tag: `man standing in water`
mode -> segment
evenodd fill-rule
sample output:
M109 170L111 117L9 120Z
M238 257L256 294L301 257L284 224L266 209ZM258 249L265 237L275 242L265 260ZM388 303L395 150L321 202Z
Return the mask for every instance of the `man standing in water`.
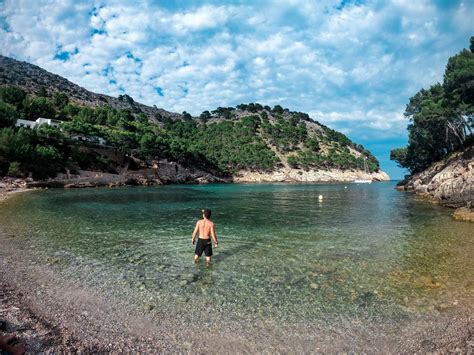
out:
M196 224L196 226L192 235L192 244L195 245L195 237L199 231L199 236L196 247L195 251L194 262L197 263L199 262L199 258L204 251L206 258L206 265L210 265L211 261L212 252L212 248L210 236L212 236L214 243L214 245L217 249L218 243L216 236L214 223L209 219L211 215L211 209L202 210L203 214L203 219L199 220Z

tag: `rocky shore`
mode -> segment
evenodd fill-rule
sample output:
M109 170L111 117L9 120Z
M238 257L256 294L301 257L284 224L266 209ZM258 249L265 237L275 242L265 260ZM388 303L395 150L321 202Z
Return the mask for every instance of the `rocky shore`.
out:
M0 202L6 199L10 196L16 193L22 192L27 190L27 186L28 180L22 179L17 179L5 178L0 180Z
M150 186L166 184L196 184L219 183L269 183L274 182L297 183L326 182L352 182L358 179L368 179L374 181L389 181L390 177L383 171L368 174L357 170L340 170L336 169L320 170L310 170L283 168L271 172L257 171L241 171L230 177L220 177L208 172L192 168L185 167L177 163L165 161L161 161L150 168L142 168L135 170L128 170L117 174L98 171L89 171L81 170L74 174L58 174L55 178L39 181L35 181L30 178L25 179L3 178L0 182L0 199L5 198L8 194L33 188L86 188L97 187L142 186Z
M462 151L454 153L442 160L434 164L430 167L422 172L412 175L397 185L397 190L412 192L424 197L433 202L457 209L453 215L455 219L474 222L474 146L470 146Z
M390 177L385 172L381 171L367 174L359 170L340 170L336 169L320 170L310 170L286 168L284 168L271 172L260 172L242 171L236 174L232 182L285 182L289 183L294 182L352 182L355 180L364 179L375 181L389 181Z

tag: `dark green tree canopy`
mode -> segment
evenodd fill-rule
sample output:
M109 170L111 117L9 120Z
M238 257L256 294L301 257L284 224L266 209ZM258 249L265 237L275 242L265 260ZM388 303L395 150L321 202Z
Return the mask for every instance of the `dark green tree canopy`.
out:
M472 46L474 37L471 37L471 52L465 49L448 60L442 84L438 83L427 89L422 89L409 100L404 114L409 120L408 130L409 140L407 148L394 149L391 153L391 159L397 162L399 166L408 168L412 174L421 171L448 154L461 148L472 141L472 130L474 124L474 54Z

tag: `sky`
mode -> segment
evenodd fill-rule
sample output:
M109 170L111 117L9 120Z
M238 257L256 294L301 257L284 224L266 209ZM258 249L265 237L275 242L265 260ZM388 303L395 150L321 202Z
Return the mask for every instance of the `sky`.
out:
M278 104L293 111L307 112L314 119L345 134L356 143L362 144L378 158L382 168L395 180L408 173L389 160L390 149L407 145L407 121L402 114L409 98L422 88L441 81L447 59L469 45L469 39L474 33L474 0L418 0L368 1L328 0L246 1L66 0L0 0L0 54L32 63L95 92L113 95L128 94L137 101L175 112L187 112L198 116L202 111L252 102L273 106Z

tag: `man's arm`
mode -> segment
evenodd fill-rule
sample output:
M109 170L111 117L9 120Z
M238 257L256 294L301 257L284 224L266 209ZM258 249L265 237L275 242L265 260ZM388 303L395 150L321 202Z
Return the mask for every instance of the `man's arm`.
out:
M195 242L195 238L199 230L199 220L196 224L195 228L192 235L192 244L196 243Z
M211 234L214 242L215 247L217 247L218 243L215 231L215 227L213 223L211 230Z

